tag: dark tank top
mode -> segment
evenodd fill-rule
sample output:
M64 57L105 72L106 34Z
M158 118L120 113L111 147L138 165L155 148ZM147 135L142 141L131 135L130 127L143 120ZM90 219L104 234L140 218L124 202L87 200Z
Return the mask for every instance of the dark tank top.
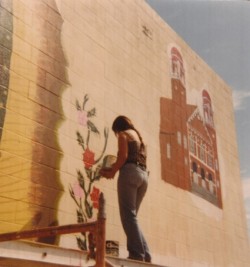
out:
M131 141L128 141L128 156L126 162L127 163L134 163L142 167L146 168L146 156L147 158L145 146L141 145L141 143L137 141L133 140L129 140Z

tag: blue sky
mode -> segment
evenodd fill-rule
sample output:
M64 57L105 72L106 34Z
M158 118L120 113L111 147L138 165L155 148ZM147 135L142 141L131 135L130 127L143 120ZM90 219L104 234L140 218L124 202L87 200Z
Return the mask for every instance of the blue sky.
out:
M250 113L250 13L250 0L145 0L185 41L221 78L232 88L233 92L236 125L240 162L242 183L249 228L249 237L250 235L250 166L249 162L250 156L250 119L248 118Z

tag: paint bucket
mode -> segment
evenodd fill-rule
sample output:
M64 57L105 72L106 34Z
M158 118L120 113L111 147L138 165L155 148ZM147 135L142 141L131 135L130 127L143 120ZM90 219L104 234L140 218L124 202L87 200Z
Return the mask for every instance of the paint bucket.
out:
M113 155L106 155L103 160L102 167L104 169L108 169L112 167L112 166L116 161L117 157Z
M119 243L118 241L110 240L106 240L106 254L110 256L113 256L118 257L119 255Z

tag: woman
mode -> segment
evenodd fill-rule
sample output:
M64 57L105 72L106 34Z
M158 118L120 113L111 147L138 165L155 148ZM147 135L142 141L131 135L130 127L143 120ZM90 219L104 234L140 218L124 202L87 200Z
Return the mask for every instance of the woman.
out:
M137 215L139 208L148 186L148 173L146 167L146 150L141 135L134 127L130 119L124 116L119 116L113 121L112 129L114 132L118 139L118 153L116 162L113 164L111 169L101 169L101 175L107 178L113 178L116 172L119 170L118 185L118 198L121 221L127 238L127 247L129 254L129 259L138 260L140 261L151 262L151 257L147 243L139 227L137 220Z

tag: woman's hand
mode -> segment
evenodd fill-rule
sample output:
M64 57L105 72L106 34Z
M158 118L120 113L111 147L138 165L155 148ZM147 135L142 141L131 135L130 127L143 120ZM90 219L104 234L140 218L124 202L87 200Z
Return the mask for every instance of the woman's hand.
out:
M128 150L127 137L125 133L121 132L119 133L118 134L118 148L117 159L115 163L113 164L111 168L102 168L99 173L102 174L100 175L109 179L113 179L115 175L116 172L123 166L126 161L128 154Z
M102 168L99 172L101 176L102 176L108 179L113 179L115 175L116 172L115 172L113 168Z

